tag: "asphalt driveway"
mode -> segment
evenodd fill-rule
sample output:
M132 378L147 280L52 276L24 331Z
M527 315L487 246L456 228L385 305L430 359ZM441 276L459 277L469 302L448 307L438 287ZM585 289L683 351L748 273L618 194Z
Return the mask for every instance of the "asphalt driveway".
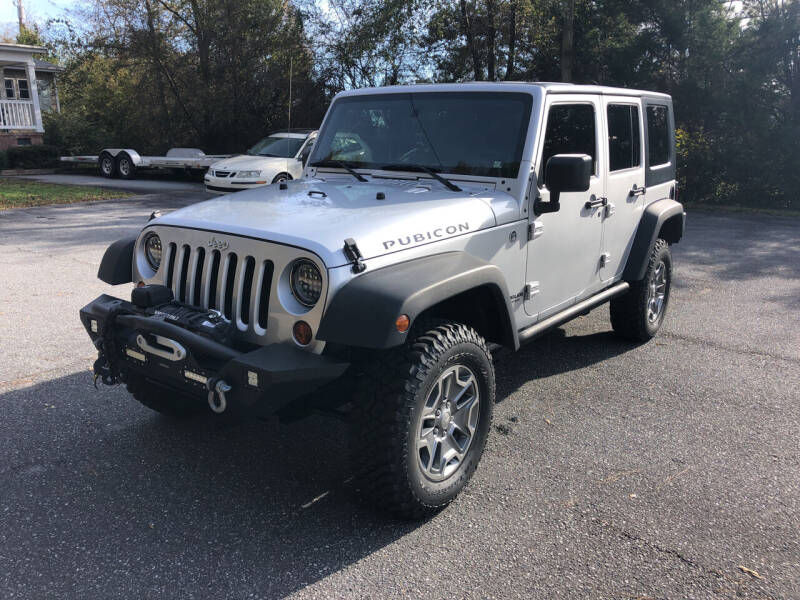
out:
M800 220L690 213L685 241L673 249L677 269L671 307L661 336L640 347L613 338L605 307L560 328L516 354L499 358L495 428L473 482L453 505L427 523L397 523L358 503L351 483L341 423L320 417L289 425L202 418L177 425L136 404L121 388L92 389L89 370L94 351L77 319L78 308L101 292L128 295L129 285L113 289L94 278L105 245L142 225L152 210L191 202L190 195L5 211L0 220L0 598L168 598L640 598L800 598Z

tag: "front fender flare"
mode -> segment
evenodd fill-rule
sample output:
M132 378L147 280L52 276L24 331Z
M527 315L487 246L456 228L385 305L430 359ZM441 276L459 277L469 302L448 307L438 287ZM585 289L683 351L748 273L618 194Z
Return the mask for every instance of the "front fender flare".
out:
M102 259L98 272L98 278L106 283L113 285L117 285L131 282L133 278L132 274L133 254L136 236L133 236L115 241L107 248Z
M364 348L383 349L399 346L406 341L407 333L397 331L395 324L398 315L407 314L412 323L421 313L441 302L473 289L484 287L490 291L496 307L502 311L501 318L504 330L502 336L510 346L519 347L511 305L503 273L498 267L464 252L450 252L416 259L367 272L353 279L337 291L327 307L316 337L327 342Z

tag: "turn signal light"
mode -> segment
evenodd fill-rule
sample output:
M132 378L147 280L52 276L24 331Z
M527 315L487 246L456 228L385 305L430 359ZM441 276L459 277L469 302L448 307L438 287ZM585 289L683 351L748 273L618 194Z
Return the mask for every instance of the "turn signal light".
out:
M410 324L410 319L408 315L404 314L397 317L395 325L398 332L404 333L409 330Z
M305 346L311 342L312 338L312 330L309 324L304 321L297 321L293 327L293 335L298 344Z

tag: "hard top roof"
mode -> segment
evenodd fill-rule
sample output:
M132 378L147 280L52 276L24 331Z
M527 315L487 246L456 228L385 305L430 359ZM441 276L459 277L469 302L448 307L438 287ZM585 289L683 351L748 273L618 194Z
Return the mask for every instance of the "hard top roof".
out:
M480 88L486 91L507 91L511 88L517 87L521 89L535 87L545 90L549 94L596 94L659 97L669 99L669 95L653 91L595 85L587 85L558 82L495 81L495 82L478 81L459 83L429 84L422 84L391 86L350 90L341 93L342 96L348 96L372 93L455 91L466 88Z

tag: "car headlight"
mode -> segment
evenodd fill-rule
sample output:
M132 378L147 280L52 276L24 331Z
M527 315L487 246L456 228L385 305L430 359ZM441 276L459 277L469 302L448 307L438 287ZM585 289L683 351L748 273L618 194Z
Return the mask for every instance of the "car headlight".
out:
M247 178L258 177L262 174L261 173L260 171L239 171L236 176L238 178Z
M319 269L311 260L303 259L298 261L294 266L291 275L291 286L292 292L297 300L306 307L313 307L320 298L322 289L322 277Z
M144 250L144 254L147 262L154 271L158 271L162 258L162 245L160 237L155 233L150 232L145 238L143 244Z

